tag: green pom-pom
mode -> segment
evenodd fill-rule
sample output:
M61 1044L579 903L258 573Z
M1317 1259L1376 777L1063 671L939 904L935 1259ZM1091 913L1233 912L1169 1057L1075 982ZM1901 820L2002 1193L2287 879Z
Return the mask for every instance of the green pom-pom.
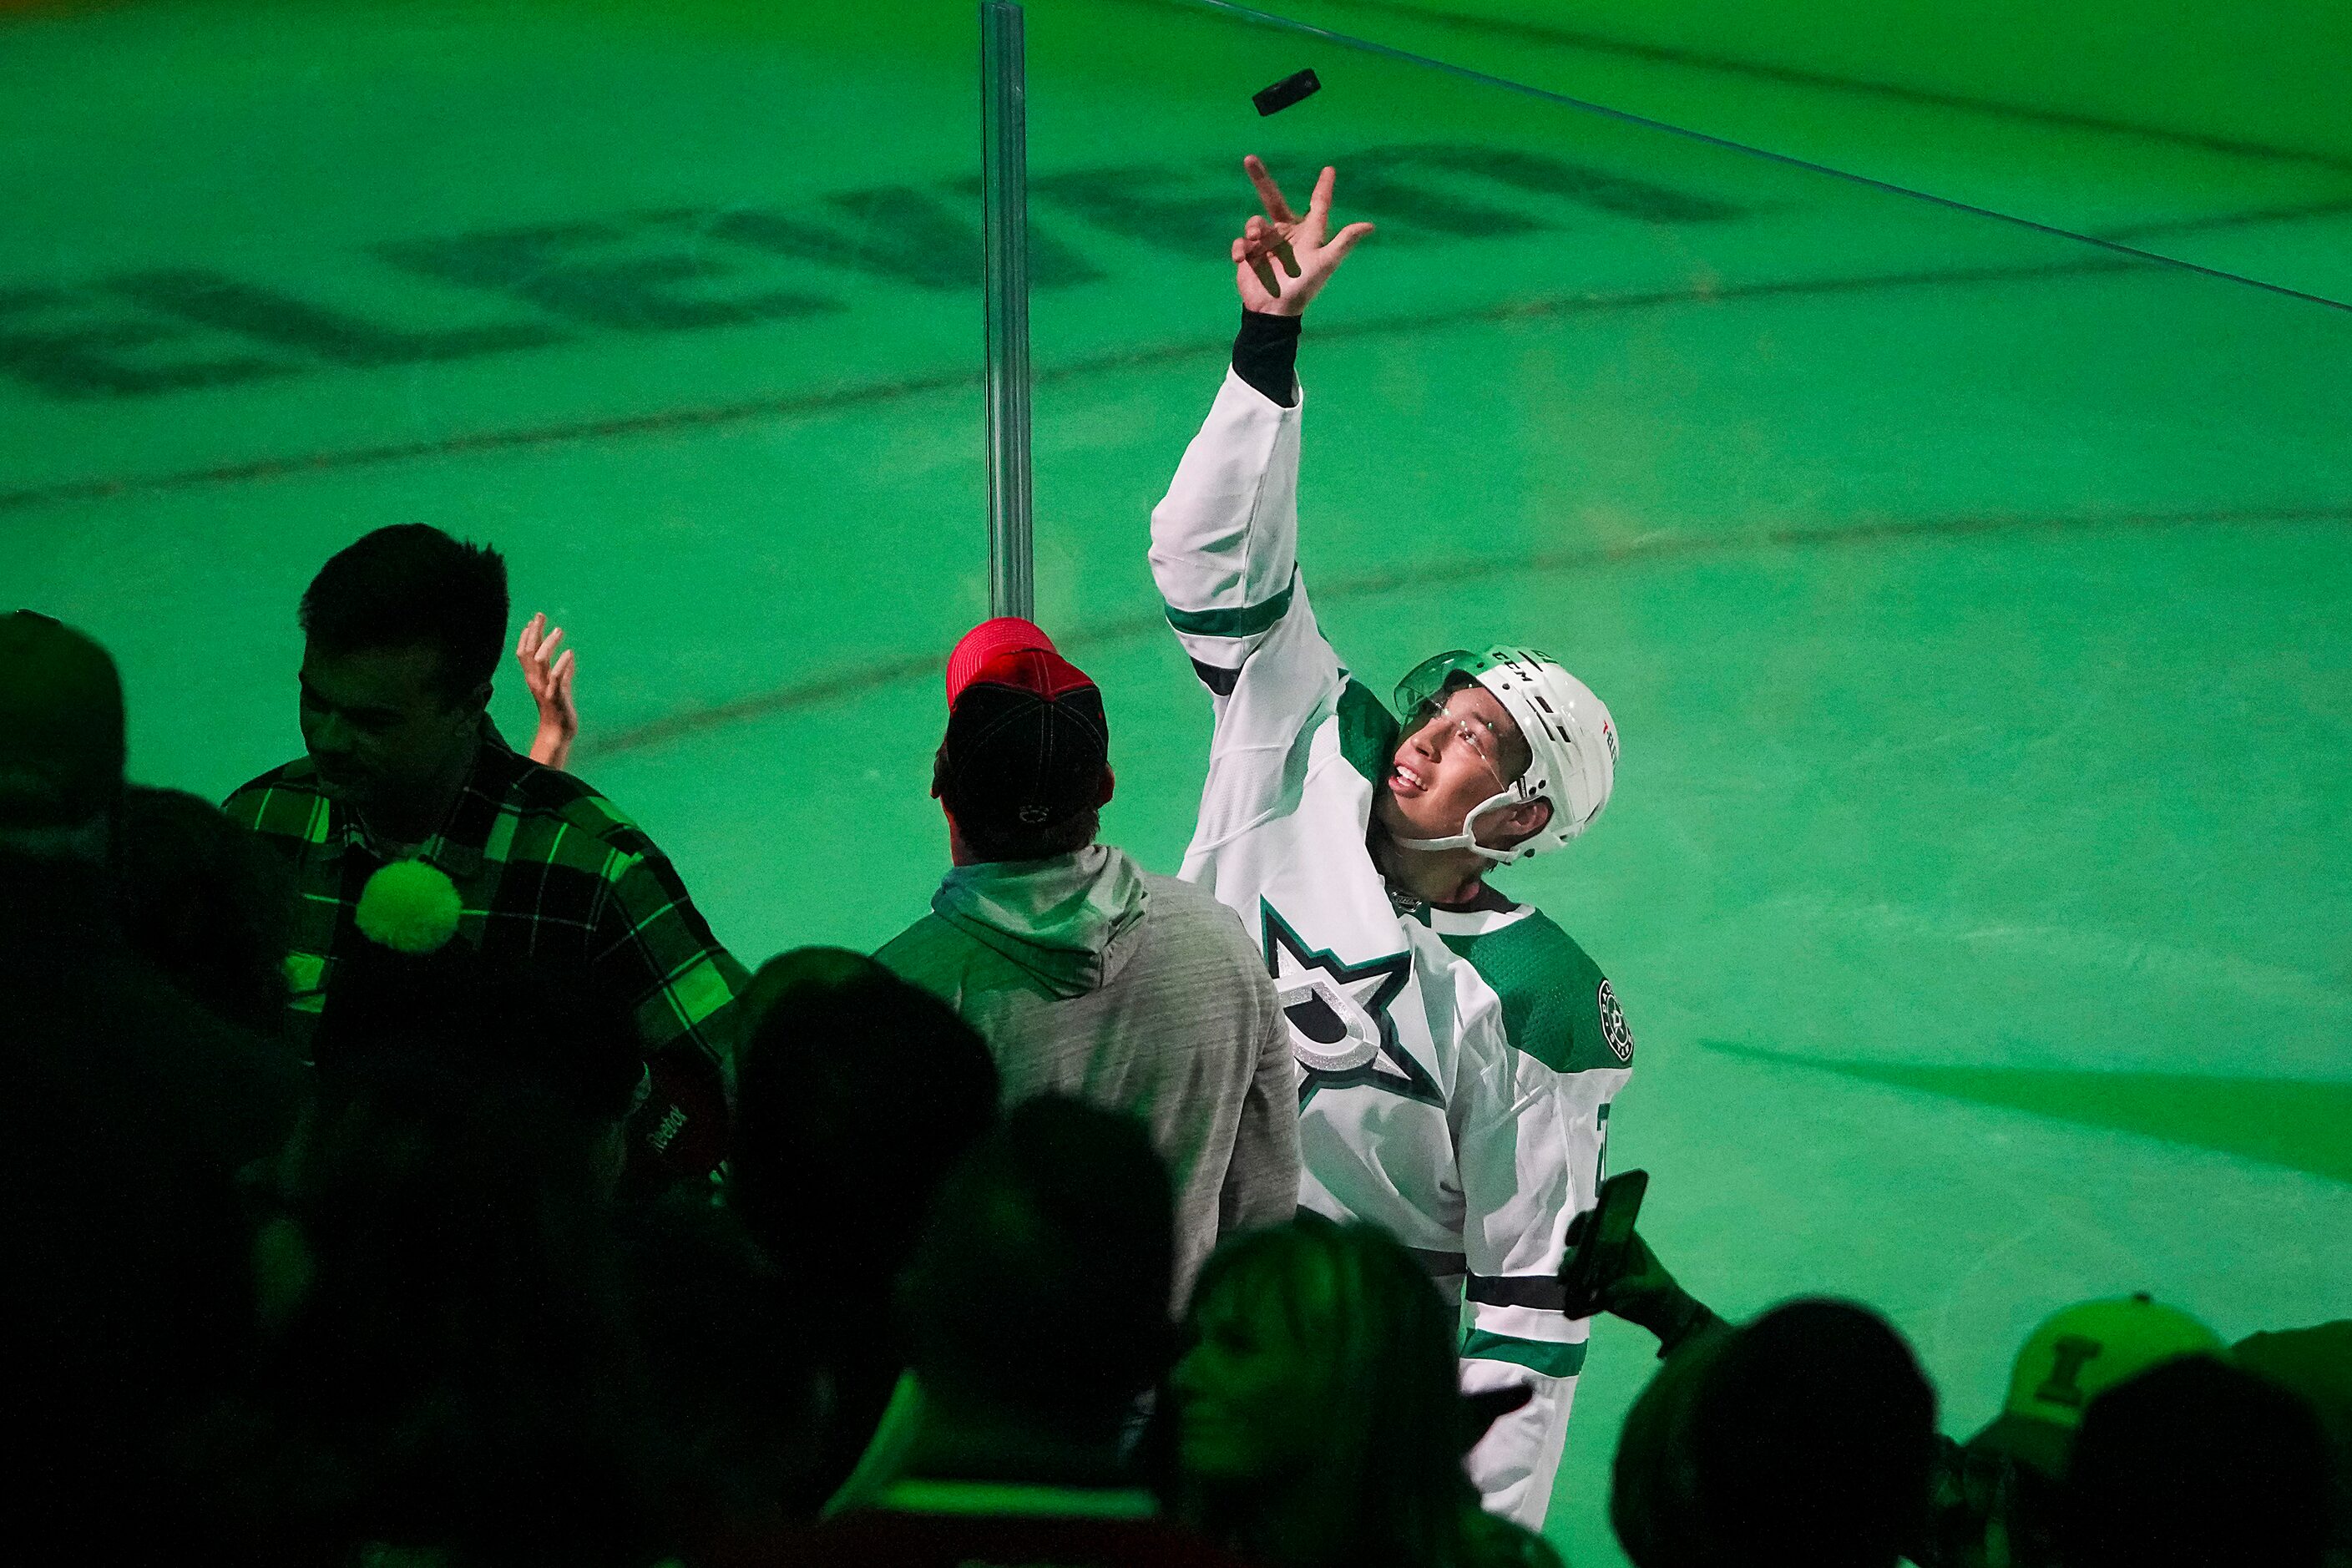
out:
M448 875L423 860L411 858L389 863L372 875L363 889L354 914L360 931L377 943L407 954L430 953L446 945L457 930L461 909L459 894Z

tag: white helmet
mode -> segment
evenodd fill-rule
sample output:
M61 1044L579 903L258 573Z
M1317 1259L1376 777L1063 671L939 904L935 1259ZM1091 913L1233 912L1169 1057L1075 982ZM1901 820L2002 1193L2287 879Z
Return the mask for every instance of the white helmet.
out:
M1496 646L1481 654L1460 650L1436 656L1416 667L1399 683L1394 694L1398 711L1409 729L1424 705L1444 702L1445 691L1470 681L1494 695L1512 716L1530 748L1531 763L1517 781L1468 813L1456 835L1438 839L1397 839L1401 847L1415 849L1468 848L1497 863L1507 863L1561 847L1582 833L1604 809L1611 793L1620 744L1610 713L1598 696L1549 656L1524 647ZM1481 815L1540 799L1552 808L1544 827L1508 849L1477 844L1475 832Z

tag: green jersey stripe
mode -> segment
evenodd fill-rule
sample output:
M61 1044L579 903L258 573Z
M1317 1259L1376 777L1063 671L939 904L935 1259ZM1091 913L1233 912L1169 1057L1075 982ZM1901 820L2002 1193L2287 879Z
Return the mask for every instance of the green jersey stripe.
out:
M1189 611L1165 605L1166 618L1174 629L1182 634L1227 637L1240 637L1256 635L1279 622L1288 610L1294 595L1295 583L1261 604L1235 609Z
M1586 1359L1587 1342L1563 1342L1532 1341L1472 1328L1464 1337L1461 1354L1466 1359L1510 1362L1546 1376L1563 1377L1577 1375Z

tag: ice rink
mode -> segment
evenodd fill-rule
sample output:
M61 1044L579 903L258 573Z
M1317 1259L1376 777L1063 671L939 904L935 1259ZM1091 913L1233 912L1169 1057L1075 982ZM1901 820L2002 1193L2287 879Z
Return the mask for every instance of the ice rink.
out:
M1164 626L1143 556L1147 515L1215 388L1235 321L1226 241L1253 206L1238 162L1254 150L1303 195L1320 163L1339 167L1339 216L1381 224L1307 318L1303 555L1324 626L1378 690L1426 653L1510 637L1552 649L1609 700L1624 740L1614 804L1589 838L1498 880L1553 913L1610 972L1639 1043L1611 1161L1654 1173L1644 1231L1688 1286L1728 1314L1811 1290L1871 1301L1914 1338L1959 1435L1987 1420L2030 1324L2070 1300L2148 1288L2235 1335L2352 1313L2352 163L1856 98L1853 124L1901 123L1959 199L2058 220L2022 153L2126 163L2093 236L2262 279L2233 279L1863 183L1309 32L1171 0L1034 0L1029 16L1039 617L1105 688L1120 786L1105 833L1163 870L1181 854L1203 769L1207 703ZM987 609L981 421L976 34L969 6L485 5L156 3L0 17L0 596L80 624L115 651L130 689L133 775L218 795L296 752L294 602L327 554L381 523L425 520L506 552L520 617L545 609L578 646L585 731L573 767L647 826L747 963L805 942L873 948L920 912L947 855L929 783L946 647ZM1578 1568L1620 1562L1601 1507L1617 1419L1650 1368L1643 1335L1599 1327L1549 1531ZM1558 38L1444 27L1335 0L1300 15L1567 91L1589 59ZM1826 89L1643 58L1610 64L1633 96L1753 110ZM1307 66L1324 90L1263 121L1250 93ZM509 670L494 710L520 742L530 709Z

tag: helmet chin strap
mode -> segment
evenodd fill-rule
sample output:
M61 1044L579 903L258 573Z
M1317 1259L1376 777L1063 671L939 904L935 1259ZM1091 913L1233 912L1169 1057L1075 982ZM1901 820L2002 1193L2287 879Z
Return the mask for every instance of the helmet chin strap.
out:
M1391 835L1391 841L1399 847L1417 851L1467 849L1496 864L1507 864L1519 858L1522 852L1518 848L1500 849L1477 843L1475 836L1477 818L1491 811L1522 804L1517 785L1512 786L1485 801L1466 814L1459 832L1449 837L1423 839L1406 838Z

